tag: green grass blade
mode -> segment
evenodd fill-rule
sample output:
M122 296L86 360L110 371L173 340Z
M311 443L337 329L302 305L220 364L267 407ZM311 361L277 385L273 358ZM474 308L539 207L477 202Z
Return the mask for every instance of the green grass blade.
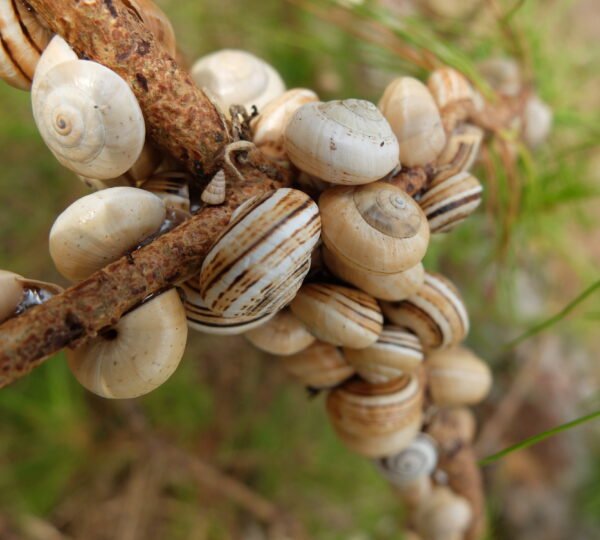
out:
M548 438L573 428L577 426L600 417L600 410L599 410L564 424L560 425L541 433L528 438L520 442L506 448L479 461L479 466L485 466L497 461L512 453L532 446Z

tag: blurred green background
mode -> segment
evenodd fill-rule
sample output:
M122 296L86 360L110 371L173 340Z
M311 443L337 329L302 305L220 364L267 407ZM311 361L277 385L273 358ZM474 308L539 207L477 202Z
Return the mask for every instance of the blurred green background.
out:
M108 402L95 397L78 387L60 353L22 381L0 391L0 538L55 539L170 539L283 538L226 497L193 463L197 458L234 477L293 516L311 539L399 539L403 510L370 463L349 453L334 437L324 412L322 395L312 399L277 366L276 360L254 350L242 337L223 339L191 333L188 351L177 373L157 391L134 402ZM478 61L495 55L520 55L538 93L554 110L555 126L548 143L534 153L519 151L517 181L508 177L496 153L494 179L477 169L488 195L477 215L447 237L434 239L425 266L445 272L462 290L473 321L468 343L492 364L497 379L492 395L476 412L483 428L497 421L497 405L509 394L515 407L502 429L490 439L489 453L600 407L598 396L600 302L595 294L565 319L508 353L502 344L557 312L600 276L599 179L600 105L600 6L595 0L481 1L455 19L439 15L432 2L386 0L396 22L402 21L401 38L473 70ZM334 2L259 0L163 0L158 2L173 21L181 50L189 60L221 47L244 48L266 59L278 68L288 86L313 87L323 99L358 97L377 101L387 81L397 74L425 74L389 50L347 32L347 18L329 9ZM600 446L598 424L591 423L509 457L486 471L492 538L600 538ZM47 255L47 234L57 214L88 189L55 161L35 130L27 93L2 85L0 89L0 267L30 277L64 284ZM366 15L360 2L338 2L348 5L347 17L365 28L368 23L390 26L377 10ZM509 203L515 191L521 196L516 215ZM325 8L325 20L313 12Z

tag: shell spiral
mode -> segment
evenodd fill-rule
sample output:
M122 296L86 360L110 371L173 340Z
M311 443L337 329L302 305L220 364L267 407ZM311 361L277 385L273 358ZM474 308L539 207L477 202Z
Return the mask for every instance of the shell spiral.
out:
M427 434L420 433L408 447L399 453L391 456L387 456L376 461L376 465L381 473L392 483L401 487L405 486L423 477L429 476L434 470L437 464L437 451L435 443Z

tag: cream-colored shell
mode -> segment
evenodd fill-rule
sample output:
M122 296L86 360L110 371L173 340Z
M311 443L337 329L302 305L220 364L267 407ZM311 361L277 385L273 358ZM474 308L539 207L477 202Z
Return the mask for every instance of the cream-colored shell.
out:
M119 258L129 250L133 249L144 239L159 229L165 217L165 206L162 200L154 194L140 189L128 187L115 187L90 194L76 201L58 216L50 232L49 243L50 254L59 272L70 280L77 281L84 279L94 272Z
M134 165L141 153L145 140L145 124L140 107L131 89L123 79L106 67L94 62L83 60L73 60L60 63L43 73L41 77L35 77L32 92L32 105L35 122L44 141L61 164L79 174L90 178L105 179L115 178L124 173Z
M394 80L387 87L378 105L383 114L390 124L398 140L400 151L400 160L403 165L410 166L424 165L433 162L442 151L446 143L446 138L439 111L433 98L426 86L416 79L409 77L402 77Z
M35 70L41 54L51 38L52 32L41 24L35 13L21 1L3 0L0 3L0 78L12 86L24 90L30 89Z
M399 164L398 152L398 142L387 121L373 104L365 100L350 99L342 101L333 101L325 103L311 103L304 105L297 110L285 129L285 151L291 162L304 172L331 183L349 185L357 185L373 182L383 177Z
M151 0L129 0L126 4L127 7L133 7L139 16L154 35L156 39L160 42L171 56L175 58L177 53L175 33L172 24L166 15L159 7L156 3Z
M525 106L524 115L523 138L527 145L533 148L536 148L546 141L551 130L553 118L553 114L552 109L537 96L534 95L529 98Z
M266 106L259 116L252 121L253 142L262 152L272 159L281 160L286 158L284 146L284 132L291 118L298 108L305 104L318 101L318 96L312 90L301 88L289 90Z
M458 71L449 67L443 67L435 70L431 73L428 79L427 85L434 99L440 110L448 106L461 101L472 101L474 97L473 88L467 79Z
M157 173L150 177L140 185L140 188L149 191L159 197L164 201L166 208L186 213L190 213L189 184L191 177L188 173L175 171Z
M50 41L45 49L38 62L36 67L33 87L35 88L37 79L38 83L49 71L57 65L65 62L79 60L76 54L62 37L56 34Z
M378 182L369 185L352 187L338 186L324 192L319 199L322 223L322 239L327 248L348 266L356 267L360 270L390 274L401 272L417 265L425 255L428 246L430 233L426 217L417 203L399 187L383 182Z
M428 427L428 431L433 438L437 438L437 434L446 432L450 428L456 436L447 444L455 444L455 440L461 441L465 444L472 444L477 430L477 423L473 412L468 406L461 406L459 407L453 407L439 408L430 420Z
M330 392L327 401L327 410L331 422L337 434L346 445L357 453L374 458L392 455L408 447L420 430L422 419L423 392L418 377L414 375L406 375L389 383L381 385L372 385L356 377Z
M386 383L407 373L416 372L422 364L424 356L421 344L416 336L404 329L389 325L384 327L377 341L368 347L363 349L344 348L344 356L362 378L374 384Z
M230 106L235 105L243 105L250 113L253 106L261 112L267 104L282 95L285 91L285 85L276 70L263 60L246 51L230 49L223 49L202 57L192 66L191 75L197 86L207 89L211 96L221 108L224 113L228 115Z
M11 316L22 299L24 291L22 281L22 276L5 270L0 270L0 322L2 322Z
M484 131L479 127L469 124L460 124L452 133L448 138L446 146L434 164L434 169L433 178L430 184L431 187L444 180L461 172L469 171L479 154L480 146L484 136Z
M440 406L456 406L477 404L485 398L489 392L492 382L492 377L490 368L470 350L461 346L456 346L451 348L433 352L428 355L426 361L429 389L434 403Z
M448 487L438 485L416 510L415 521L417 530L424 540L462 540L467 529L472 519L472 510L467 500L451 491Z
M212 205L217 205L221 204L225 201L226 191L226 176L224 170L222 169L217 172L203 191L201 195L201 200L207 204Z
M425 273L422 262L404 271L390 274L385 274L374 272L357 267L331 252L327 247L323 245L322 250L323 259L328 269L337 277L355 286L374 297L382 300L395 301L402 300L414 294L423 285Z
M279 312L269 321L257 328L249 331L245 333L245 337L256 347L264 351L272 354L284 356L296 354L305 349L315 341L315 338L292 312L286 308Z
M184 309L176 289L171 289L123 316L114 328L74 350L67 350L67 359L72 372L80 383L91 392L106 398L134 398L150 392L165 382L176 369L183 355L187 338L187 328Z
M303 286L290 305L292 311L306 326L311 333L322 341L335 345L356 348L364 348L374 343L378 338L382 330L383 318L380 308L374 299L362 291L336 285L317 283L312 283Z

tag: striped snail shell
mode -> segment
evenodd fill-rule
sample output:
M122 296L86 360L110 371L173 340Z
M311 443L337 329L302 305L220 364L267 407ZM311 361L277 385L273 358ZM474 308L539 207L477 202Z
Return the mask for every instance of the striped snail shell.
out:
M325 103L311 103L304 105L297 110L287 125L285 133L285 150L291 162L302 171L333 184L356 185L373 182L383 177L399 164L398 142L387 121L374 104L363 100L350 99L342 101L333 101Z
M431 187L444 180L461 172L470 170L472 166L479 154L480 146L484 136L484 131L478 127L467 123L459 125L449 136L447 143L444 149L434 164L434 170Z
M190 210L189 188L189 184L191 177L188 173L175 171L157 173L151 176L140 185L140 188L148 191L156 195L162 199L168 209L181 211L189 214Z
M318 389L324 389L336 387L354 374L354 370L348 363L338 348L329 344L317 341L303 350L293 355L281 357L281 362L284 370L308 387Z
M322 341L335 345L356 348L364 348L375 342L382 330L383 317L376 301L367 294L359 290L341 286L321 283L311 283L303 286L290 305L292 311L306 326L311 333Z
M470 83L461 73L454 69L449 67L443 67L435 70L430 74L427 85L437 104L441 111L448 106L461 101L473 101L473 89Z
M369 382L376 384L384 383L399 377L408 372L415 372L422 364L424 355L421 345L417 337L403 328L385 325L379 337L375 343L364 349L356 349L344 348L344 354L349 363L353 366L361 377Z
M290 310L286 308L279 312L269 321L255 329L249 331L245 333L245 337L256 347L264 351L272 354L284 356L296 354L305 349L315 341L315 337L311 335L304 325L294 316Z
M471 522L473 513L471 507L466 499L452 492L447 486L436 486L432 491L429 497L425 498L416 510L415 521L417 532L426 540L462 540L468 527Z
M480 182L468 172L461 172L438 183L426 191L419 202L428 220L431 233L442 233L451 231L475 211L481 202L483 188Z
M215 313L210 310L203 301L198 288L197 279L191 279L180 286L180 290L183 292L186 315L188 327L196 331L208 334L217 335L239 335L258 327L269 321L276 313L269 313L257 316L245 316L225 317Z
M24 2L11 0L0 0L0 78L12 86L24 90L29 90L33 79L36 66L44 49L50 40L52 34L50 30L44 26L30 7L26 6Z
M475 405L486 397L491 387L492 377L490 368L470 350L460 345L446 349L432 352L428 354L426 362L429 388L433 401L436 405L446 406Z
M378 105L383 114L389 122L393 131L398 139L400 151L400 159L403 165L411 166L425 165L434 161L443 149L446 142L446 138L439 111L433 98L426 86L416 79L409 77L400 77L391 82L386 89Z
M347 446L359 454L374 458L392 455L402 450L408 446L420 430L422 418L423 391L417 375L405 375L384 385L372 385L356 377L331 391L327 399L327 410L331 422L338 435Z
M389 274L401 272L417 265L425 255L429 241L429 228L426 217L417 203L400 188L387 183L378 182L367 185L351 187L337 186L324 192L319 199L319 207L321 212L323 241L327 248L348 266L356 267L360 270Z
M469 329L469 321L467 311L459 292L449 280L438 274L426 272L424 285L416 294L401 302L383 302L381 306L386 317L394 324L405 327L417 335L426 351L436 349L446 348L459 343L465 338Z
M224 170L220 169L214 176L201 194L201 200L207 204L212 205L217 205L221 204L225 201L226 191L226 176Z
M150 0L130 0L126 3L126 7L133 9L141 20L142 20L158 41L174 59L177 53L175 33L172 24L166 15L154 1Z
M318 243L321 228L318 207L305 193L289 188L282 188L255 199L237 214L214 244L204 261L200 272L199 287L203 300L212 311L227 317L238 316L256 316L279 310L294 297L309 269L311 252Z
M324 245L322 251L323 259L328 269L337 277L353 285L374 297L382 300L395 301L403 300L416 292L423 284L425 275L423 265L419 263L408 269L398 273L384 274L362 269L352 265L342 258L335 255Z

